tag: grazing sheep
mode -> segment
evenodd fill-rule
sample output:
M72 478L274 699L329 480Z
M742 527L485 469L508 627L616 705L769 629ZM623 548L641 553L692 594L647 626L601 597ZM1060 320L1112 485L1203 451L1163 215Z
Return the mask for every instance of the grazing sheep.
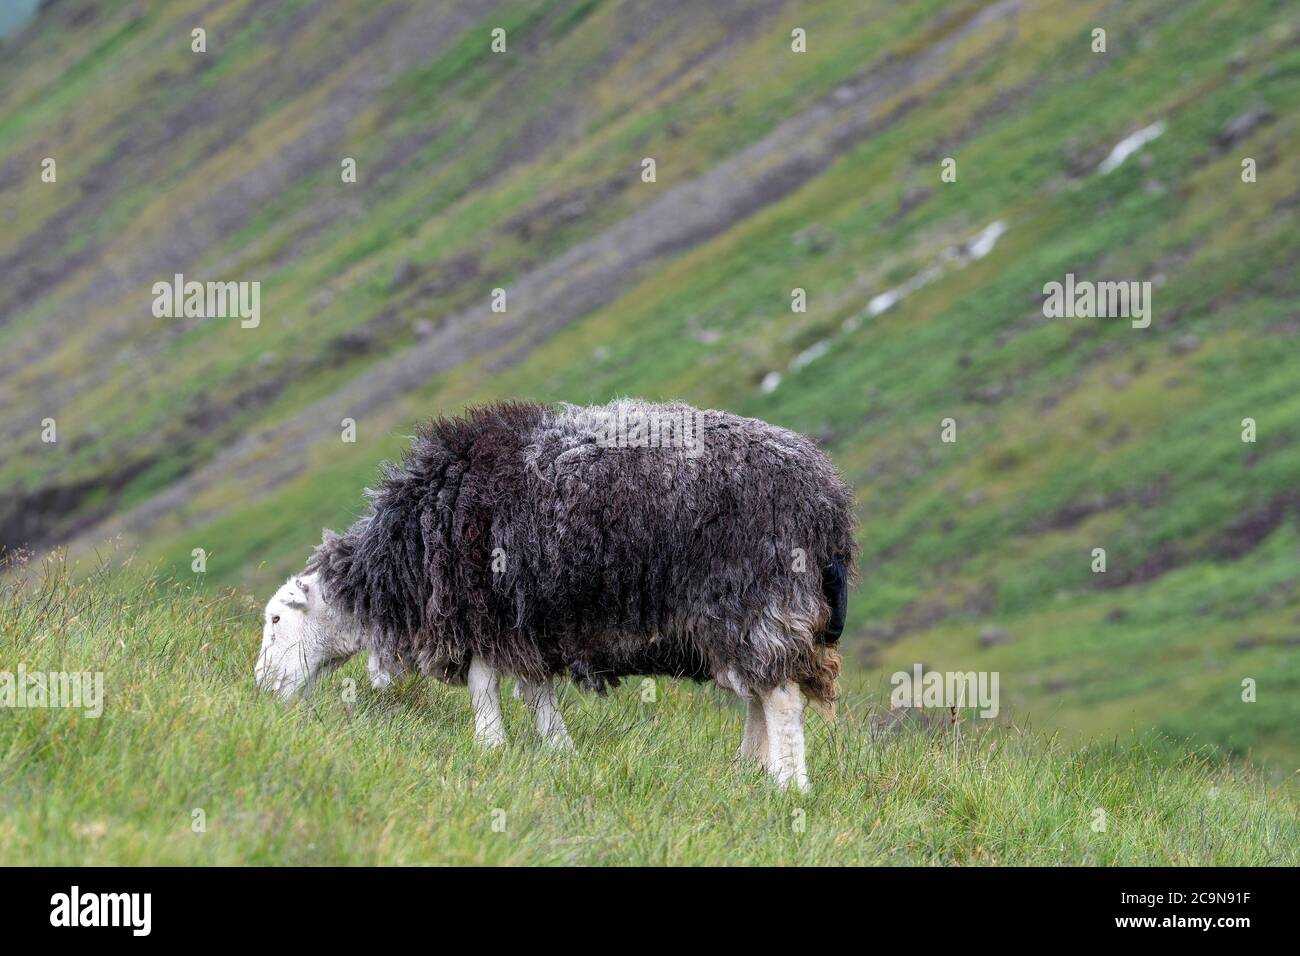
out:
M623 401L597 407L500 404L433 421L415 438L400 466L389 466L377 490L367 492L372 510L342 535L326 531L304 574L290 580L269 603L257 681L287 697L307 687L320 672L366 647L376 687L407 670L470 686L478 740L491 745L505 740L497 689L499 674L515 676L544 741L559 748L572 746L555 701L553 679L560 675L600 694L627 675L665 675L715 681L748 701L741 753L766 768L783 785L807 786L803 731L803 694L829 711L837 694L838 652L854 553L851 493L827 459L805 437L760 421L683 405Z

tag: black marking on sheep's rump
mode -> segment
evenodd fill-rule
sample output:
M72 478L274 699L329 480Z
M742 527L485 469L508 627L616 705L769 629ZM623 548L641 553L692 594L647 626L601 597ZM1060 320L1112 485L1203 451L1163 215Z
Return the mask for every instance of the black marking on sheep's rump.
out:
M822 569L822 584L823 594L830 608L830 615L825 628L819 636L825 644L836 644L842 635L847 613L848 580L843 559L836 557Z
M418 433L400 466L390 466L370 496L371 512L342 534L326 533L309 566L320 574L327 601L355 616L379 658L447 680L460 680L476 654L506 674L536 680L559 674L600 693L631 675L668 675L703 680L719 677L750 690L794 679L815 699L829 703L836 696L839 659L831 644L839 636L855 551L850 491L823 454L803 436L753 419L681 405L622 404L645 413L701 416L697 447L608 447L596 439L619 404L592 408L509 403L468 410L462 417L436 419ZM826 590L826 567L839 567L835 590Z

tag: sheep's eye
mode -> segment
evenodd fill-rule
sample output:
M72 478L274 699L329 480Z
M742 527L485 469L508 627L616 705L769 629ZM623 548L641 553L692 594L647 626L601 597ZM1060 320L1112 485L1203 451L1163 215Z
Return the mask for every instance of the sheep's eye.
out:
M277 624L280 620L280 616L276 615L275 614L272 618L272 624Z

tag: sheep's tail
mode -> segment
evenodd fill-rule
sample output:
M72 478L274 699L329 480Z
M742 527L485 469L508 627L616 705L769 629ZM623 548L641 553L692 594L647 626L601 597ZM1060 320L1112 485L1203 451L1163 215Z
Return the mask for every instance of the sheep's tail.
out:
M836 557L822 569L822 590L830 610L830 616L825 628L819 636L819 640L826 645L838 643L843 631L846 617L848 596L848 576L843 559Z
M811 674L799 683L811 705L829 720L835 716L835 702L839 692L838 680L841 667L841 656L835 646L842 636L846 618L849 576L844 559L838 557L822 568L822 591L829 609L829 616L823 629L817 634L811 662Z

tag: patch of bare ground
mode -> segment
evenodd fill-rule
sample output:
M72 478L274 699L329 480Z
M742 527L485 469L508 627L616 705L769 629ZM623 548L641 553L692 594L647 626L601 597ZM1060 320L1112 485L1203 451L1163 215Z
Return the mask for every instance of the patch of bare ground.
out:
M1168 498L1169 481L1167 477L1161 478L1141 488L1105 493L1091 493L1076 497L1064 503L1032 529L1038 532L1070 530L1094 515L1132 505L1141 508L1155 507Z
M0 495L0 551L15 552L24 548L33 550L47 548L94 525L113 511L121 491L131 480L154 464L154 459L139 459L122 463L86 479L31 488L18 487Z
M1246 556L1258 547L1283 524L1287 517L1300 518L1300 493L1288 493L1278 495L1259 505L1246 510L1216 534L1211 544L1210 551L1215 558L1222 561L1236 561Z

